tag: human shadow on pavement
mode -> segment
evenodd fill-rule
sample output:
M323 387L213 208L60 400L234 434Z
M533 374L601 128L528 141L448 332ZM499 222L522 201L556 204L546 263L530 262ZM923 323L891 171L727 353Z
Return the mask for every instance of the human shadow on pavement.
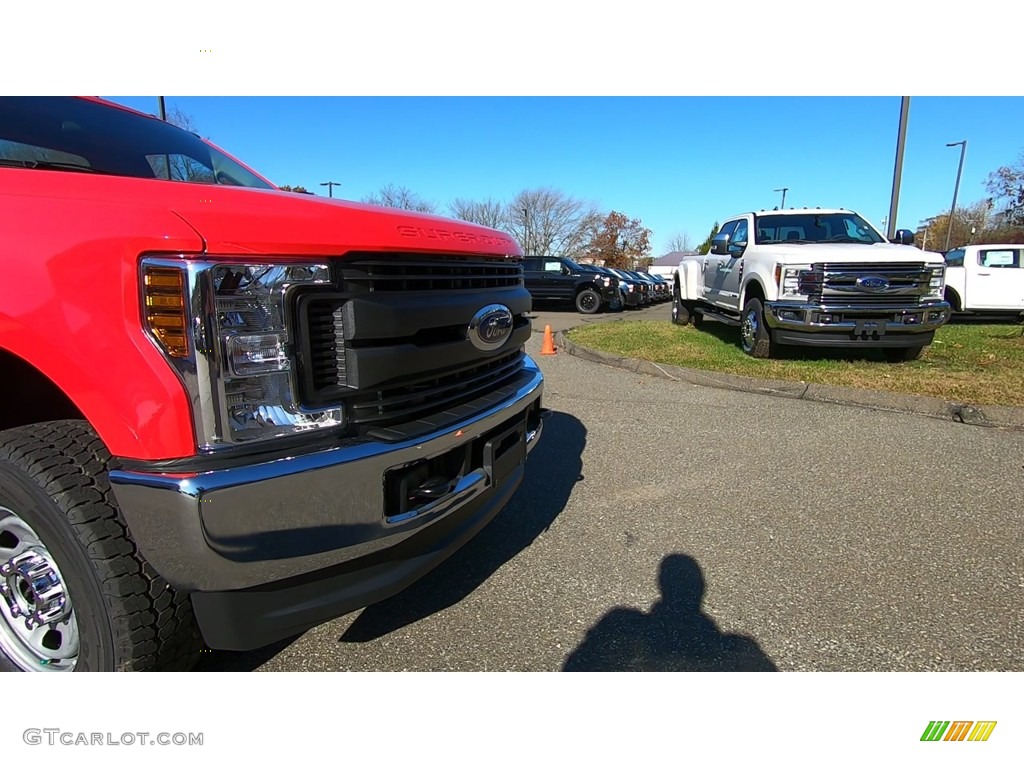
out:
M528 547L549 527L565 507L575 484L582 479L582 455L586 442L586 429L582 422L567 413L553 412L547 417L539 444L529 455L522 484L507 507L476 536L430 573L393 597L364 609L340 638L339 642L365 642L373 640L455 605L473 592L504 564Z
M630 608L615 608L603 617L565 661L562 671L778 671L776 666L753 639L742 635L722 633L712 619L701 611L705 589L704 576L696 560L687 555L675 553L664 557L660 569L661 598L648 613Z

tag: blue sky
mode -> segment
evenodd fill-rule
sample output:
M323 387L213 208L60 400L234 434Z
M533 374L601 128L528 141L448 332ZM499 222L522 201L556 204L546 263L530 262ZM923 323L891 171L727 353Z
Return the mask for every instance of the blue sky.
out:
M715 222L740 211L778 205L782 195L772 190L788 186L786 205L854 208L879 226L889 210L901 102L899 97L843 97L166 97L168 108L176 106L193 117L201 133L279 184L301 185L323 195L322 181L338 181L334 196L358 200L387 184L403 185L444 210L454 197L507 200L523 188L549 187L642 220L652 231L653 255L662 255L672 234L687 232L696 245ZM992 170L1014 161L1024 149L1024 97L912 97L897 224L914 230L923 218L949 210L960 152L944 144L967 139L968 147L958 203L967 204L985 198L984 180ZM157 97L107 97L146 112L157 112Z

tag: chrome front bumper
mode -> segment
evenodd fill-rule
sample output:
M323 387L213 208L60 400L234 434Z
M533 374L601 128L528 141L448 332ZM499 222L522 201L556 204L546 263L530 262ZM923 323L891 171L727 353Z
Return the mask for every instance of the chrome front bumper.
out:
M528 358L515 394L499 402L485 396L478 411L472 403L462 406L475 415L424 436L399 442L367 442L225 469L194 473L170 473L119 470L109 473L114 493L138 547L156 571L177 589L193 592L240 590L321 571L388 550L460 511L471 516L488 505L490 497L509 496L521 479L526 454L535 447L541 435L543 378L535 362ZM442 493L423 505L389 516L385 475L449 454L466 457L466 469Z
M933 332L950 318L951 306L948 302L937 300L927 304L900 307L880 305L864 305L814 304L780 301L767 303L765 309L765 322L772 329L814 333L843 333L856 334L877 332L888 333L916 333Z

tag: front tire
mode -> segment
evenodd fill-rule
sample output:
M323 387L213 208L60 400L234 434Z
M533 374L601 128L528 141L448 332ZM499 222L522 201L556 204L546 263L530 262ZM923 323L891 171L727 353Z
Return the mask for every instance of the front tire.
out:
M576 295L575 304L577 311L583 314L595 314L601 309L601 297L595 290L587 288L582 290Z
M59 421L0 431L0 668L28 671L94 671L189 670L196 662L203 644L187 596L172 589L141 556L117 506L106 474L112 458L97 435L82 421Z
M691 318L691 313L689 309L682 301L681 296L680 287L676 285L673 292L671 315L672 322L677 325L684 326L690 322Z
M746 302L741 320L741 346L744 352L755 358L764 359L770 358L774 351L770 333L764 321L764 310L763 305L759 299L753 297Z

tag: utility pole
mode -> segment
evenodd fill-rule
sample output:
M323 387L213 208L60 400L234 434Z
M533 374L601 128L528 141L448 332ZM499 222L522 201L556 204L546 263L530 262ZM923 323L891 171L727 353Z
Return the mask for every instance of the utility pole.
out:
M332 198L333 196L333 186L341 186L341 184L333 181L329 181L320 184L320 186L327 186L329 190L329 197Z
M785 204L786 194L789 188L780 188L772 190L775 192L782 192L782 198L781 202L780 209L784 210Z
M901 103L900 120L896 154L891 202L888 219L887 239L891 241L895 236L900 186L908 119L909 119L910 97L904 96Z
M947 224L946 253L950 248L950 244L956 205L967 144L967 139L959 142L947 143L947 147L961 146L961 151L957 175L955 185L953 199Z

